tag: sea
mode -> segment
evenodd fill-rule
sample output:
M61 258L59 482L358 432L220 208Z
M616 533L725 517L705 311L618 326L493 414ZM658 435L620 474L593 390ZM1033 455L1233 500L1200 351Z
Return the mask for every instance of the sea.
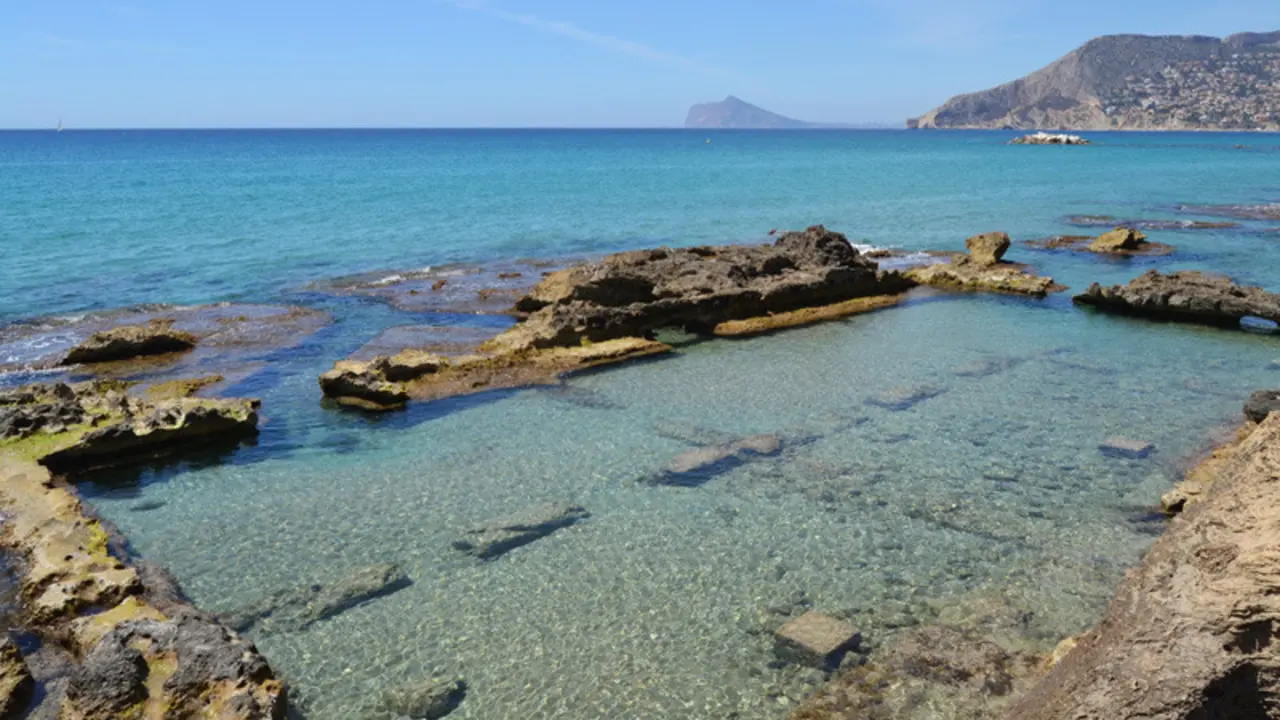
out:
M1025 610L1031 644L1041 651L1097 622L1121 579L1159 534L1158 497L1235 421L1249 392L1280 385L1280 340L1265 323L1230 331L1106 316L1074 306L1070 296L1094 283L1121 284L1148 270L1207 269L1280 292L1280 216L1267 209L1280 200L1280 135L1249 133L1092 133L1087 147L1010 147L1011 132L590 130L0 131L0 330L124 308L225 302L298 305L326 313L330 322L298 343L266 353L224 392L263 398L263 432L256 442L216 456L79 479L82 495L127 536L133 554L169 569L199 608L231 613L273 593L333 583L371 564L396 563L413 584L301 630L248 631L288 686L298 717L337 720L375 715L385 693L442 678L464 678L468 694L451 718L783 719L828 678L778 661L768 631L797 606L835 614L859 627L868 653L955 605L996 596ZM1047 299L924 292L893 309L756 338L681 342L673 356L572 376L559 385L485 393L373 417L323 404L316 376L389 329L427 325L493 329L508 319L398 308L375 298L328 291L335 278L531 259L566 260L637 248L770 241L769 232L821 223L866 248L963 251L966 236L1001 229L1015 239L1008 256L1071 288ZM451 541L484 520L550 501L582 505L590 518L487 563L458 552ZM782 437L785 450L684 488L646 482L681 451L758 434ZM1023 241L1067 234L1098 234L1111 222L1157 221L1146 234L1178 249L1168 257L1122 259L1030 248ZM1098 450L1115 435L1154 444L1150 457L1117 459ZM929 397L905 409L868 402L892 388L925 386ZM46 374L11 368L0 384L19 384ZM1194 228L1180 222L1226 220L1234 227Z

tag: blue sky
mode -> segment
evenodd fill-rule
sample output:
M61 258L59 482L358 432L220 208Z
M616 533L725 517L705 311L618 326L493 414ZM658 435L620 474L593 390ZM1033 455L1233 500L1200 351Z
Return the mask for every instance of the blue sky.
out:
M0 127L51 127L61 117L69 127L668 126L681 124L688 105L733 95L796 118L824 121L901 121L939 104L953 94L989 87L1038 69L1096 35L1125 32L1220 35L1280 29L1280 3L1273 0L1083 0L1067 3L1038 0L224 0L0 0Z

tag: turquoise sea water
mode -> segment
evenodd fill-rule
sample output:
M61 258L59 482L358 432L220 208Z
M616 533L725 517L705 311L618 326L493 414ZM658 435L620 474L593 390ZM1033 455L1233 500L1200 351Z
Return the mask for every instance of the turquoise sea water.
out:
M558 388L502 392L420 406L378 419L322 408L314 376L390 326L493 321L402 312L379 303L319 294L311 284L358 272L530 257L564 257L646 246L765 240L768 230L821 222L869 245L959 250L968 234L1003 228L1018 241L1074 231L1064 216L1101 213L1128 219L1198 219L1179 205L1256 204L1280 201L1280 136L1247 134L1098 134L1089 148L1008 147L1006 133L581 131L367 132L0 133L0 322L155 302L293 302L328 311L335 322L229 390L264 397L265 430L258 444L215 460L97 479L81 487L142 556L170 567L202 608L228 611L275 590L326 582L370 563L398 562L415 584L301 632L254 635L312 719L359 717L387 689L442 674L466 677L470 690L457 718L781 718L822 678L771 662L766 610L804 593L814 607L850 618L875 645L952 603L985 593L1005 594L1033 613L1034 634L1045 646L1096 621L1124 571L1153 540L1149 509L1216 428L1236 417L1246 394L1280 380L1276 337L1152 323L1081 312L1063 295L1046 300L924 294L901 308L757 339L690 344L673 357L574 377ZM1016 247L1008 254L1080 291L1090 282L1122 283L1146 269L1209 268L1280 291L1280 222L1244 221L1238 229L1148 232L1179 249L1174 257L1117 261ZM490 563L477 564L450 548L451 539L476 522L548 500L584 504L592 518ZM777 433L785 452L723 474L694 489L639 483L693 443ZM924 383L945 392L900 413L865 402L885 389ZM1145 461L1104 458L1097 444L1115 434L1154 442L1158 451Z

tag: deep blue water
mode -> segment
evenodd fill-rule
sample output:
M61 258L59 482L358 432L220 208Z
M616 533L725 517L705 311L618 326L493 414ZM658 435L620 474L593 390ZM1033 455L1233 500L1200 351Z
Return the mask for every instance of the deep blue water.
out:
M907 617L926 623L952 604L1001 597L1033 613L1039 649L1096 621L1124 571L1152 541L1147 513L1217 426L1234 419L1247 392L1279 381L1277 337L1111 318L1075 308L1066 294L1045 300L983 296L924 297L896 309L757 339L693 344L670 358L578 376L557 388L491 393L376 419L323 408L314 376L391 326L495 322L411 312L305 289L311 283L367 270L409 269L455 262L591 254L643 246L766 240L768 230L824 223L863 243L912 249L962 249L965 236L1002 228L1018 241L1061 233L1098 233L1068 225L1066 215L1104 214L1126 219L1198 219L1178 206L1280 202L1280 137L1275 135L1094 133L1090 148L1008 147L1006 132L408 131L0 133L0 322L153 302L290 301L328 311L334 322L295 348L256 358L230 391L264 398L261 441L215 460L83 483L84 493L125 532L138 552L171 568L200 606L227 611L275 590L328 581L369 563L398 562L414 586L301 632L254 635L312 719L357 717L387 688L442 675L464 675L471 688L457 718L781 718L822 678L772 664L766 610L803 591L816 608L849 617L874 644L890 641ZM1178 246L1175 256L1121 261L1014 246L1009 254L1079 291L1090 282L1124 282L1146 269L1209 268L1280 291L1280 220L1218 230L1150 231L1151 239ZM472 523L545 501L579 502L592 519L485 565L462 558L449 542ZM691 489L637 483L698 441L776 433L788 442L781 458L748 464ZM886 388L924 383L944 392L899 413L865 402ZM1152 441L1158 450L1147 460L1114 460L1097 450L1113 434Z

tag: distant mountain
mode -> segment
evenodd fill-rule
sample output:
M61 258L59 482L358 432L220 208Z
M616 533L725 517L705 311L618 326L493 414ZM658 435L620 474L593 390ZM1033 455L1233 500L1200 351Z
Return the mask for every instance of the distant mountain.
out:
M798 120L780 115L751 104L731 95L722 101L695 105L690 109L685 122L685 128L720 129L809 129L866 128L887 127L882 124L849 124L815 123Z
M926 115L908 120L907 127L1106 130L1111 129L1280 129L1280 32L1239 34L1228 37L1114 35L1097 38L1031 75L986 91L957 96Z

